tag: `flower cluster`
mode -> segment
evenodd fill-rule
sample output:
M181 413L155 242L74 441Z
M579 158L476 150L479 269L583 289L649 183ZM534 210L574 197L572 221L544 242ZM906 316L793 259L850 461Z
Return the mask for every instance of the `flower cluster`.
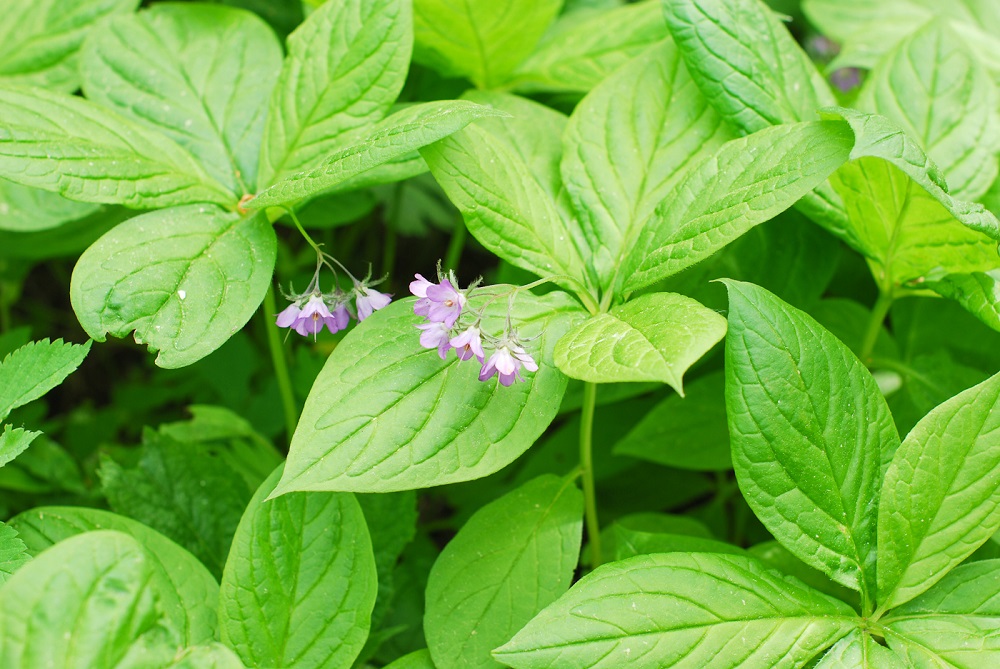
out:
M481 327L484 307L477 313L468 311L468 294L476 285L470 286L464 290L458 289L454 273L445 278L439 271L438 282L434 283L419 274L415 274L415 280L410 283L410 290L418 299L414 305L414 313L424 317L429 321L415 326L421 330L420 343L424 348L437 349L441 359L446 359L448 352L453 349L460 360L465 361L475 357L482 366L479 376L480 381L487 381L496 375L502 385L509 386L518 380L523 381L521 369L531 372L539 370L536 362L523 348L515 330L511 327L509 315L506 331L498 338L482 332ZM486 348L490 348L492 352L487 360Z

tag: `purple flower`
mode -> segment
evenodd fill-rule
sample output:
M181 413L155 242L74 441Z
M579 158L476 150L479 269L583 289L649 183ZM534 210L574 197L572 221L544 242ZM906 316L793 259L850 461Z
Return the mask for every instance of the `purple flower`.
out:
M333 307L332 316L337 329L341 330L346 329L350 321L350 314L347 309L345 302L337 301L339 302L329 305Z
M449 327L453 326L459 317L466 302L466 296L455 289L448 279L444 279L438 284L431 284L426 287L426 297L430 301L427 316L431 321L444 323Z
M522 367L528 371L534 372L539 368L531 356L521 347L513 343L508 342L497 349L483 367L479 375L479 381L487 381L495 375L499 376L499 382L505 386L510 386L517 380L524 381L519 372Z
M852 67L838 69L831 73L829 78L831 83L842 93L847 93L861 85L861 69Z
M357 313L359 322L364 320L371 315L374 311L386 307L391 301L391 295L374 290L362 284L358 284L355 288Z
M276 326L284 328L291 327L298 317L301 310L299 306L295 303L292 303L276 316Z
M450 341L451 328L444 323L436 322L415 325L417 328L423 331L420 336L420 344L425 348L432 349L437 348L440 356L442 360L446 359L448 351L451 347Z
M419 274L415 274L416 280L411 282L409 286L411 293L419 298L414 306L414 314L427 317L431 303L426 292L428 287L435 285Z
M325 325L333 334L347 325L338 316L331 314L321 294L314 293L310 295L304 306L299 306L301 300L290 305L277 316L276 323L279 327L289 327L304 336L316 335Z
M469 328L450 340L450 346L454 348L459 359L465 362L474 356L478 359L480 363L483 363L485 356L481 340L481 332L479 328L475 326L470 326Z

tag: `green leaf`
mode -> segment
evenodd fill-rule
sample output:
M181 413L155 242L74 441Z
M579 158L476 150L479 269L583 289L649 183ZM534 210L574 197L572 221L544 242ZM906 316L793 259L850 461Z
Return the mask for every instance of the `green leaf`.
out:
M731 469L730 438L727 423L724 389L724 373L718 372L698 378L687 387L685 396L671 395L657 404L621 438L613 450L616 455L625 455L676 468L700 471L725 471Z
M535 49L517 68L511 77L518 90L550 90L586 93L634 57L665 37L667 33L659 0L650 0L612 8L564 14L547 31Z
M890 414L876 383L855 354L808 315L785 304L770 293L750 284L726 281L730 297L730 330L726 343L727 407L736 475L747 502L771 533L795 556L842 584L861 593L865 603L875 600L876 516L872 501L877 498L882 449L892 449L899 440Z
M772 540L756 544L747 549L747 553L763 563L769 568L774 569L787 576L794 577L809 587L840 601L850 604L856 610L860 609L860 600L859 593L834 582L824 573L815 569L799 559L776 541Z
M539 104L509 95L480 93L469 97L474 101L491 105L512 115L511 119L481 121L420 150L433 175L450 199L461 212L470 232L489 250L516 266L541 276L568 275L586 284L591 284L586 257L590 255L585 237L564 194L559 169L562 150L560 141L567 120L563 115ZM576 288L572 282L562 282L563 286Z
M921 286L933 290L943 296L956 301L964 308L992 329L1000 331L1000 270L988 270L990 271L963 273L951 273L939 278L933 276Z
M138 14L120 17L97 29L82 50L83 88L88 98L114 109L134 121L163 134L191 153L212 177L235 194L253 193L267 101L281 68L282 50L272 30L261 20L249 12L219 6L171 4L155 6Z
M218 628L216 612L219 588L215 579L202 563L189 552L160 533L135 520L103 510L80 507L39 507L22 513L11 519L10 525L18 531L30 554L36 556L50 547L71 537L96 530L114 530L130 536L145 547L151 575L150 585L155 592L159 607L186 644L192 645L211 642L216 636Z
M478 118L506 115L486 107L462 100L450 100L417 104L406 108L390 116L358 135L349 146L340 148L332 155L323 159L319 166L309 171L289 175L265 190L248 203L249 208L258 209L292 203L310 197L354 179L366 176L375 167L404 157L424 146L456 132Z
M561 171L567 192L579 216L601 287L608 288L631 242L689 167L714 154L726 141L736 136L695 87L674 44L667 40L643 53L595 88L574 110L564 134L564 152Z
M385 667L385 669L436 669L431 658L430 652L426 649L422 649L399 658Z
M736 667L753 668L800 666L859 624L850 607L769 570L755 560L741 556L703 553L670 553L636 557L602 566L579 581L569 592L535 618L508 643L494 652L495 658L517 669L575 669L582 667L605 669L624 666L658 668L679 665L708 669Z
M68 222L82 218L98 211L100 207L94 204L74 202L52 192L20 185L0 178L0 230L25 233L42 231L57 228Z
M842 123L813 122L770 127L745 137L727 142L714 154L688 170L657 209L652 219L639 233L620 271L622 291L633 291L676 273L706 258L754 226L773 218L821 183L847 160L853 143L850 130Z
M543 433L557 413L567 379L551 364L554 343L581 315L581 309L562 292L538 297L522 292L515 303L512 318L523 338L541 336L527 347L541 369L527 376L526 382L507 387L478 381L478 365L462 363L451 355L443 362L435 351L421 348L414 326L421 320L412 313L413 300L403 300L383 309L348 334L331 355L310 392L292 442L283 478L273 495L302 490L342 490L362 492L383 492L427 487L480 478L501 469L520 455ZM500 334L506 317L506 300L487 309L482 326L484 334ZM485 298L476 298L469 309L479 309Z
M879 504L878 533L878 600L882 610L907 602L928 589L991 537L1000 527L1000 478L995 474L1000 468L1000 412L994 411L1000 398L1000 374L959 394L933 410L918 423L900 445L886 475Z
M293 667L305 669L336 669L349 666L365 643L377 590L375 562L363 512L352 494L300 493L267 500L281 474L278 468L255 494L239 525L221 583L220 602L221 640L236 650L245 663L253 667Z
M251 493L239 473L198 445L182 443L150 432L145 437L145 444L136 467L126 469L107 457L103 458L99 472L103 491L112 509L146 524L172 539L198 557L215 576L221 575L232 538Z
M368 126L384 117L401 90L408 68L412 44L410 25L411 3L404 0L343 0L321 4L288 38L288 54L270 102L258 173L258 185L262 188L275 184L293 174L320 167L327 155L339 149L344 134Z
M43 433L39 431L29 431L22 428L14 428L9 424L3 426L3 430L0 434L0 467L2 467L14 459L28 448L35 439Z
M883 620L888 645L909 661L910 666L948 666L987 669L1000 662L1000 629L997 622L1000 617L1000 560L993 559L959 566L925 593L890 612Z
M664 514L651 514L647 513L628 516L618 519L602 533L607 559L616 561L639 555L676 552L719 552L745 555L746 551L736 546L713 539L710 531L701 523L687 516L671 516Z
M80 365L90 350L91 342L80 345L65 343L60 339L53 342L43 339L23 346L5 357L0 364L0 422L14 409L41 397L58 385ZM7 461L0 457L0 466Z
M245 217L213 207L193 205L139 215L109 231L82 255L73 272L70 295L74 310L87 333L100 342L108 334L122 338L134 330L137 343L146 343L151 351L160 351L155 361L160 367L173 368L188 365L215 351L250 320L270 285L276 254L276 236L263 213Z
M166 669L245 669L243 664L232 650L219 643L210 643L206 645L180 650L179 657Z
M192 155L167 138L111 110L79 97L35 89L0 84L0 176L24 185L57 192L71 199L86 202L121 204L135 208L151 208L198 202L234 205L238 197L209 176Z
M27 2L20 0L1 0L0 15L5 16L0 26L0 81L60 90L72 94L79 86L78 49L87 35L104 17L133 11L139 4L139 0L34 0Z
M562 337L556 346L555 361L560 370L570 377L593 383L659 381L667 384L683 396L683 373L722 339L726 331L726 319L691 298L672 293L654 293L642 296L589 318Z
M31 559L26 546L18 536L18 531L11 526L0 522L0 586L4 583L21 567Z
M880 644L868 633L859 630L843 638L828 651L816 665L816 669L906 669L902 659L891 650Z
M498 3L487 0L469 0L456 7L447 0L414 0L415 60L433 67L446 76L459 76L468 78L480 89L497 88L508 80L512 72L531 52L548 26L556 17L563 4L562 0L510 0Z
M98 531L71 537L37 556L11 577L0 590L0 664L7 669L37 669L41 667L62 667L68 669L91 669L95 667L162 667L168 665L176 649L171 632L164 626L157 608L148 553L132 538L116 531Z
M532 480L477 511L443 550L429 574L424 630L434 665L440 669L489 669L502 667L491 657L491 650L509 639L530 620L569 588L579 558L583 523L583 496L571 479L547 475Z

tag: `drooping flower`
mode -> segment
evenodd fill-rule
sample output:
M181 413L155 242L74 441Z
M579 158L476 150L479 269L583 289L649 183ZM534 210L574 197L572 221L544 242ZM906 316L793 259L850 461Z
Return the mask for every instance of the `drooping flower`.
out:
M337 319L329 310L321 293L314 293L303 295L281 312L276 319L276 324L280 327L289 327L301 335L305 336L318 334L325 325L332 334L346 326L346 323L340 324Z
M455 349L457 355L460 360L465 361L470 359L474 356L478 359L480 363L484 363L485 353L483 349L480 329L474 324L450 340L450 346Z
M516 381L523 381L520 371L522 367L531 372L537 371L538 367L533 358L521 347L513 341L505 340L491 356L480 371L479 380L486 381L497 375L501 384L505 386L510 386Z
M284 328L291 327L298 317L301 310L297 303L292 303L276 316L276 326Z
M448 279L444 279L438 284L432 284L426 287L426 297L430 301L427 316L431 321L444 323L449 327L453 326L461 314L467 300L466 296L455 288Z
M435 285L420 274L415 274L416 279L409 284L409 288L412 294L419 298L414 305L414 314L427 317L431 303L426 293L428 287Z
M451 328L443 323L437 322L431 322L415 325L418 329L422 330L420 337L420 344L425 348L432 349L437 348L440 356L442 360L446 359L447 354L451 347L450 340L451 332Z
M359 322L364 320L371 315L374 311L386 307L391 301L391 294L383 293L372 289L363 283L356 284L355 289L357 314Z

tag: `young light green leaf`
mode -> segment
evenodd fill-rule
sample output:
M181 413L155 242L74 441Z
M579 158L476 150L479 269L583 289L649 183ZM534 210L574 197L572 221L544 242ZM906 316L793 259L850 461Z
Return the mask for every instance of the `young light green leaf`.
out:
M81 219L100 210L99 204L73 202L54 192L23 186L4 179L0 179L0 230L27 233L48 230L59 227L68 222Z
M839 583L862 593L864 602L875 601L876 511L872 502L878 497L882 448L893 448L899 439L886 404L872 376L849 349L808 315L787 305L772 294L751 284L726 281L730 298L730 330L726 343L727 401L734 465L739 485L752 509L774 536L794 555Z
M419 346L411 299L392 304L351 332L335 349L310 392L292 442L283 477L273 496L301 490L344 490L362 492L383 492L419 488L481 478L509 464L532 444L555 417L567 380L551 363L554 343L583 313L563 292L540 297L522 293L515 303L513 318L522 337L541 336L527 347L541 368L510 388L478 381L477 365L463 364L453 355L443 362L436 352ZM499 333L505 321L506 303L488 308L482 326L483 333ZM486 302L474 300L477 309Z
M17 570L31 559L24 542L18 536L17 530L7 524L0 522L0 585L7 581Z
M683 373L722 339L726 331L726 319L693 299L673 293L654 293L644 295L615 307L609 312L592 316L562 337L555 348L555 361L560 370L570 377L593 383L657 381L667 384L683 396Z
M289 175L262 192L249 202L248 207L256 209L292 203L315 195L365 175L377 166L399 160L426 145L439 140L459 130L478 118L506 115L488 107L461 100L451 100L416 104L391 115L353 139L350 145L341 147L332 155L323 159L320 165L309 171Z
M815 666L815 669L906 669L902 659L891 650L880 644L868 633L858 630L843 638L829 650Z
M71 199L86 202L121 204L135 208L151 208L198 202L234 205L238 197L209 176L193 156L169 139L111 110L79 97L37 89L0 85L0 176L24 185L57 192Z
M672 553L636 557L602 566L579 581L569 592L537 616L508 643L495 651L495 658L517 669L610 669L627 665L641 669L663 668L681 665L707 669L742 667L747 669L800 666L859 624L850 607L769 570L755 560L743 556L701 553Z
M589 91L632 58L668 36L659 0L649 0L645 2L564 14L551 26L534 50L512 75L512 82L518 90L551 90L577 92Z
M188 365L216 350L250 319L269 288L277 247L274 230L262 212L246 217L209 206L192 205L139 215L108 232L82 255L74 270L70 290L73 308L85 330L95 339L103 342L107 334L122 338L134 330L137 343L146 343L151 351L160 351L155 361L160 367L173 368Z
M1000 270L988 270L990 271L963 273L952 273L939 278L934 278L922 283L922 287L928 288L947 298L957 301L964 308L992 329L1000 331Z
M853 144L851 133L845 124L820 121L771 127L725 144L711 156L690 169L663 201L637 238L619 271L621 290L625 292L636 290L680 271L706 258L751 228L781 213L822 182L846 161Z
M82 51L83 88L88 98L110 107L133 120L163 134L190 152L213 178L237 195L255 192L256 174L267 101L281 68L282 50L272 30L252 13L231 8L207 5L160 4L138 14L117 18L94 32Z
M20 0L0 0L0 15L5 16L0 26L0 82L27 85L60 90L70 94L80 86L77 50L93 27L99 25L104 17L133 11L139 4L139 0L34 0L27 2Z
M245 663L253 667L293 667L305 669L337 669L350 666L364 644L377 591L376 570L371 543L362 510L352 494L298 493L267 500L280 476L280 468L269 477L253 497L239 525L221 583L220 602L221 640L234 649Z
M270 102L258 173L258 186L262 188L273 185L291 175L319 167L330 152L336 150L339 138L350 131L367 126L383 118L400 92L407 72L412 47L411 2L404 0L343 0L321 4L289 37L287 57Z
M450 199L462 213L469 230L487 248L512 264L541 276L567 275L587 284L591 283L583 251L589 247L564 193L558 167L562 152L560 141L567 120L563 115L539 104L509 95L479 93L470 97L474 102L486 103L511 114L512 119L481 121L420 150L433 175ZM563 286L578 288L568 281Z
M591 257L602 289L608 288L623 256L630 250L628 246L687 168L713 154L735 134L702 96L688 74L677 47L669 39L649 49L596 87L574 110L564 134L564 155L561 166L562 177L592 252Z
M95 667L166 667L177 649L173 634L163 623L156 602L148 553L131 537L115 531L97 531L72 537L37 556L12 576L0 589L0 663L6 669L36 669L40 667L63 667L67 669L91 669Z
M698 471L723 471L731 469L730 438L727 423L724 388L725 376L719 371L699 378L687 386L685 398L672 394L657 404L637 423L625 435L615 446L614 454L634 457L667 466Z
M439 669L490 669L502 667L491 656L492 649L506 642L530 620L569 589L579 557L582 535L583 497L571 479L547 475L532 480L477 511L444 549L430 572L426 592L425 635L434 664Z
M505 2L494 2L490 0L467 0L457 7L447 0L414 0L415 60L433 67L447 76L459 76L468 78L480 89L497 88L508 80L511 73L533 49L550 23L557 17L563 0L509 0Z
M180 636L183 643L190 645L209 643L216 637L218 627L216 610L218 603L219 586L210 572L195 556L163 535L138 521L103 510L80 507L39 507L22 513L11 519L10 525L18 531L30 555L36 556L53 545L76 535L99 530L114 530L130 536L146 548L151 575L150 585L155 592L159 607Z
M927 592L890 612L883 620L887 632L886 639L891 647L908 659L912 666L948 666L987 669L1000 662L1000 632L996 622L1000 615L1000 560L992 559L961 565L947 575Z
M426 649L422 649L399 658L385 667L384 669L436 669L431 658L430 652Z
M13 426L8 424L3 426L3 430L0 434L0 467L15 459L19 455L27 449L35 439L43 433L39 431L31 431L20 428L13 428Z
M53 342L43 339L23 346L6 356L0 364L0 422L14 409L41 397L58 385L70 374L77 369L89 352L91 345L90 341L80 345L65 343L60 339ZM0 467L7 461L0 455Z
M1000 412L995 411L1000 395L1000 378L999 374L961 393L933 410L918 423L902 442L888 470L882 488L878 514L878 601L882 610L905 603L928 589L1000 529Z

